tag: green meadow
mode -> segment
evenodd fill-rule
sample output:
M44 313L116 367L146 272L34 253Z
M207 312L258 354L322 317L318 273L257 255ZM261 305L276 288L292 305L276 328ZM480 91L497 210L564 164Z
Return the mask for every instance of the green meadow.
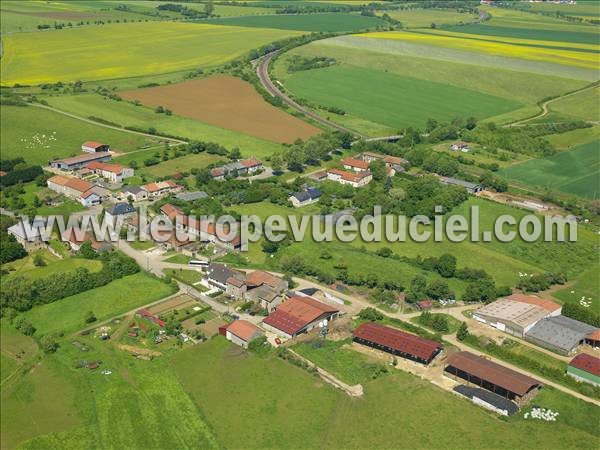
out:
M229 149L238 147L244 156L250 156L263 157L275 153L283 148L280 144L268 141L194 120L173 115L158 114L152 109L123 101L119 102L94 94L82 94L67 96L55 96L46 98L49 104L59 109L85 117L93 116L116 123L124 127L138 127L146 130L151 127L155 128L158 134L163 133L188 139L219 143Z
M334 13L315 13L313 14L307 14L255 16L248 16L232 18L211 19L205 23L230 26L271 29L291 30L313 32L326 32L357 31L382 26L387 23L377 17L367 17L356 14Z
M71 272L80 267L85 268L91 272L96 272L102 269L102 263L99 261L71 257L67 256L61 260L49 252L41 250L31 254L21 259L2 265L2 269L11 271L6 277L11 278L22 276L29 279L35 279L44 278L53 274L58 273ZM33 258L37 255L42 256L45 265L41 267L35 266Z
M32 323L37 329L36 336L61 332L69 333L84 327L87 312L92 311L99 321L121 314L135 308L167 296L175 292L174 287L152 277L144 272L121 278L101 287L65 298L48 304L36 307L25 313L24 317Z
M341 66L297 72L286 80L285 86L297 96L322 106L340 108L351 115L398 129L410 126L422 128L429 117L442 121L448 121L457 116L474 116L480 119L501 114L519 108L522 104L499 97L482 94L476 91L424 80L413 77L403 76L365 68Z
M597 199L600 195L599 189L600 183L600 162L599 158L600 146L600 141L596 139L586 144L581 145L572 150L558 153L552 156L532 160L503 169L499 173L509 180L518 182L527 186L538 187L593 199Z
M45 165L52 159L68 157L81 154L81 145L86 139L109 143L114 151L123 152L132 151L156 142L153 138L123 132L88 123L46 109L30 106L25 107L17 106L2 106L2 115L0 120L2 139L0 145L3 158L10 158L23 157L28 163Z
M462 13L455 10L433 9L418 9L414 9L400 10L396 11L392 10L386 12L391 18L400 21L404 28L425 28L430 27L432 23L438 26L447 25L453 25L461 23L467 23L476 19L477 16L467 13Z
M176 354L173 358L173 367L187 392L196 404L207 422L221 439L222 445L229 448L253 447L308 448L486 448L494 447L511 448L522 447L525 438L530 448L551 448L559 438L562 447L597 447L599 433L586 417L595 413L595 407L548 388L534 402L540 406L552 405L553 410L564 411L567 416L555 423L549 424L542 421L524 420L521 414L510 419L503 419L409 374L390 368L393 373L371 381L364 380L364 398L354 399L326 384L317 377L272 356L260 357L247 353L217 337L211 341ZM236 399L237 414L231 414L231 407L222 401L224 395ZM434 427L424 434L422 428L425 423L444 423L443 427ZM536 436L531 441L525 436Z

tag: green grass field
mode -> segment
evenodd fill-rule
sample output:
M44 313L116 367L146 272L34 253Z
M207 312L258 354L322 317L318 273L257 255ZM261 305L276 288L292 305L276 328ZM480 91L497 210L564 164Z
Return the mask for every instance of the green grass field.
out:
M44 278L56 273L66 272L70 272L80 267L88 269L91 272L98 272L102 267L102 263L99 261L83 259L83 258L66 257L65 259L59 259L48 251L40 250L21 259L2 265L2 269L7 269L11 271L7 277L9 279L19 276L23 276L29 279L35 279ZM35 266L33 262L34 256L39 254L47 265L39 267Z
M430 27L432 23L437 26L444 25L451 25L458 24L462 22L467 23L476 19L477 16L466 13L461 13L455 10L431 9L409 9L411 10L389 11L386 12L390 17L401 22L404 28L423 28Z
M547 3L533 4L529 5L530 11L550 13L559 12L565 15L577 17L592 18L596 18L600 17L600 3L596 0L586 0L577 2L577 4L551 4Z
M90 350L82 352L68 340L63 340L57 354L45 357L39 366L8 389L3 389L1 406L3 419L2 448L48 449L113 448L220 448L217 440L171 371L169 358L163 357L150 361L135 360L127 353L119 351L109 342L101 342L93 338L77 337ZM74 364L81 360L102 362L101 368L95 371L73 368ZM101 375L103 369L111 369L112 375ZM161 347L161 352L170 349Z
M596 86L596 88L573 95L549 104L549 110L551 113L555 113L572 117L576 120L587 120L597 122L600 118L600 88Z
M596 263L578 277L577 281L570 286L555 292L551 295L563 303L570 302L579 304L580 301L591 302L590 308L597 313L600 313L600 293L598 287L600 284L600 264Z
M94 140L108 143L117 151L129 151L142 147L153 140L141 136L110 129L83 122L55 112L36 107L2 106L2 116L0 120L2 139L0 146L3 158L15 158L21 156L25 158L27 162L45 165L49 160L81 154L81 144L87 140Z
M149 8L134 7L127 11L121 11L114 9L120 3L103 0L71 0L67 2L63 1L35 1L5 0L0 6L2 33L36 31L39 25L49 25L53 28L54 22L67 24L71 23L75 25L83 21L86 26L102 26L94 25L94 21L101 20L105 22L109 20L116 21L158 20L170 16L166 11L159 16L153 16L140 13L157 11L155 7Z
M344 341L332 341L319 338L313 340L300 343L293 346L292 349L318 366L326 370L346 383L351 385L365 383L371 381L377 370L382 368L384 365L381 360L370 359L369 357L350 348L351 343Z
M449 241L417 243L409 239L405 242L390 243L385 241L365 243L359 240L349 243L342 243L338 241L318 243L309 238L284 248L273 258L269 258L260 250L260 243L251 244L248 252L242 254L243 260L238 261L253 267L263 267L277 270L281 256L298 254L303 256L305 261L318 261L320 269L335 275L335 265L346 264L349 273L373 274L383 281L390 279L407 287L417 274L422 274L431 280L438 276L397 259L378 257L375 253L380 247L389 247L396 255L414 258L433 256L438 257L445 253L455 255L458 267L484 268L495 280L498 285L514 286L519 280L519 272L530 273L540 273L546 271L563 272L572 280L578 279L584 270L597 261L594 249L598 244L598 237L590 230L578 227L578 243L543 242L540 238L537 242L528 243L518 239L506 244L494 239L490 242L473 242L454 243ZM492 230L495 219L501 215L510 214L518 220L525 215L527 211L473 197L447 214L459 214L470 219L472 207L479 207L480 234L487 230ZM290 208L273 207L266 202L231 208L240 213L252 214L263 210L284 215L293 215L298 213ZM465 283L455 279L448 279L449 286L459 295L464 291ZM330 259L319 258L324 250L334 256Z
M92 311L99 321L121 314L140 306L162 298L174 293L174 288L142 272L137 274L118 279L104 286L69 297L57 301L46 305L38 306L23 314L37 329L36 335L42 335L60 332L70 333L85 327L84 319L88 311Z
M194 270L174 269L166 269L165 274L170 276L189 285L193 285L198 282L202 279L202 273L198 272ZM202 286L199 287L202 288Z
M172 175L178 172L188 172L193 168L201 168L205 167L209 164L222 159L222 157L206 153L201 153L197 154L191 154L161 162L160 164L148 167L142 167L142 163L138 165L142 168L137 172L143 175L145 174L154 177L160 177Z
M155 113L152 109L122 101L118 102L105 99L99 95L91 94L81 94L83 95L47 97L48 103L59 109L85 117L94 116L117 123L123 126L132 126L147 129L153 127L160 133L183 137L192 140L199 140L207 142L216 142L230 149L238 146L244 156L264 157L281 150L283 146L279 144L186 118ZM131 157L137 160L139 155Z
M599 147L600 141L596 140L582 145L570 151L565 151L549 157L532 160L503 169L499 172L506 178L530 186L534 186L593 199L597 199L600 194L598 187L600 183Z
M354 116L399 129L407 126L422 127L428 118L434 118L441 121L447 121L457 116L474 116L480 119L504 113L518 108L522 105L514 101L440 83L427 81L412 77L402 76L364 68L340 66L334 66L329 68L297 72L288 78L284 86L297 96L324 106L335 106Z
M270 42L298 34L293 31L219 26L193 23L157 22L108 25L100 27L85 27L57 32L40 33L36 32L7 35L4 40L3 64L1 70L2 84L37 84L46 82L109 79L174 72L201 67L207 68L217 66ZM123 49L122 42L127 42L127 48ZM54 64L59 59L62 64ZM76 47L71 44L77 42Z
M366 383L364 397L358 400L350 398L303 371L276 358L261 358L245 353L219 337L175 355L173 365L185 388L225 447L344 448L488 448L493 447L522 448L527 436L536 435L526 445L532 448L548 448L559 438L562 447L595 447L598 441L597 429L584 417L594 413L595 407L549 389L535 403L541 406L552 405L553 410L563 411L569 416L550 425L541 421L525 421L520 415L509 420L503 420L422 380L400 371ZM223 402L223 394L236 398L237 414L233 415L229 406ZM431 422L444 423L444 427L433 428L427 433L422 433L422 424Z
M367 17L355 14L337 13L313 13L315 14L256 16L250 16L234 18L212 19L206 23L212 23L229 26L247 27L254 28L291 30L313 32L329 32L352 31L363 30L385 25L384 21L375 17Z

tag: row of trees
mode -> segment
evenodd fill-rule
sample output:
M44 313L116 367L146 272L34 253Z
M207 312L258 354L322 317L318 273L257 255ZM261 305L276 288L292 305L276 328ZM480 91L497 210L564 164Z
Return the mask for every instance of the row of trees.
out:
M114 280L136 273L140 270L136 262L132 259L119 252L115 252L98 257L104 265L99 272L91 272L85 268L79 267L74 272L52 274L48 277L40 279L31 279L20 276L4 281L0 297L0 314L5 315L8 310L25 311L31 309L34 305L50 303L65 297L69 296L105 285Z

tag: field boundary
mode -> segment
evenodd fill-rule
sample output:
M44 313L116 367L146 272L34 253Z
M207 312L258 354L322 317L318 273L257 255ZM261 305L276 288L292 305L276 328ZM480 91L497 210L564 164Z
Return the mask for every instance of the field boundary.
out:
M190 142L182 140L157 134L153 134L141 132L106 124L89 119L75 114L69 113L53 107L37 103L28 103L28 105L52 111L78 120L88 123L106 128L124 132L126 133L139 135L147 137L156 138L170 141L174 143L181 144L187 144Z
M577 90L566 93L562 95L545 100L537 104L541 109L541 111L535 115L525 119L520 119L514 122L504 125L505 128L516 126L520 126L530 121L546 116L549 112L548 105L555 102L569 97L595 88L599 86L600 82L597 81ZM599 123L592 121L585 121L588 123Z

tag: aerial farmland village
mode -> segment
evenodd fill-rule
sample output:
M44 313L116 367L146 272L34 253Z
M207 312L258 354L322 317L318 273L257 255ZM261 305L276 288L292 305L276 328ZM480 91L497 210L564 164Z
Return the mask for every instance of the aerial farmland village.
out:
M70 450L91 449L376 449L600 449L600 0L1 0L0 5L0 449Z

